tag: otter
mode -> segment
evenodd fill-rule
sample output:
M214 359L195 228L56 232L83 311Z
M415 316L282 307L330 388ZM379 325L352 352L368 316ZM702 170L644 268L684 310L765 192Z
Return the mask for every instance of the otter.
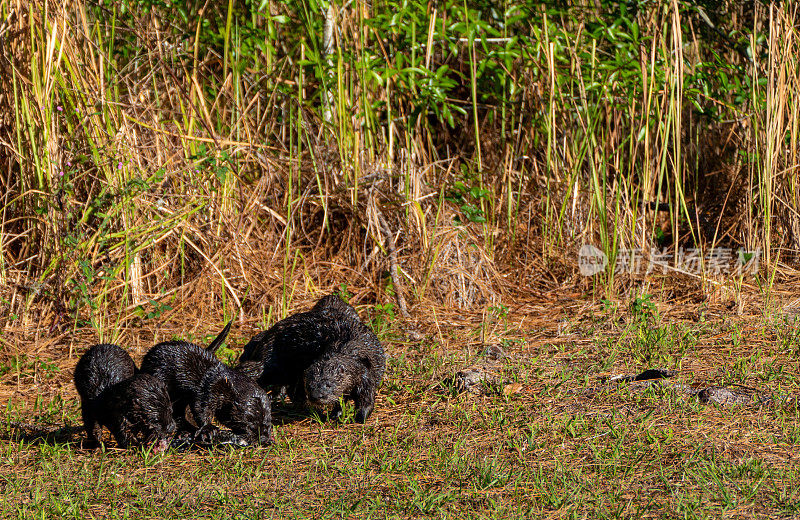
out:
M271 405L267 393L248 377L226 366L207 350L197 345L181 341L171 341L157 344L150 349L143 359L141 371L152 375L164 382L173 403L173 416L183 430L193 431L195 440L208 443L215 436L215 428L210 422L215 418L248 443L261 443L268 444L272 442ZM188 405L197 428L186 421L186 406Z
M348 341L337 341L332 344L304 371L303 379L306 401L311 407L320 410L330 410L329 416L337 420L341 415L341 407L340 398L353 400L355 408L355 420L363 424L374 409L376 395L385 369L385 355L381 345L370 329L368 333L362 332Z
M136 365L128 353L119 346L112 344L98 344L90 348L79 360L74 371L74 382L80 397L83 422L89 440L95 445L100 442L103 425L109 429L120 447L127 447L140 435L146 443L154 443L158 451L166 449L168 438L175 432L175 425L170 412L170 403L165 385L159 380L137 373Z
M238 371L253 376L264 389L287 388L292 402L320 409L333 407L331 416L338 418L341 413L339 398L351 399L355 401L357 422L364 422L374 408L375 396L385 370L385 355L383 347L374 332L361 321L355 309L336 295L329 295L322 298L308 311L295 314L280 321L271 328L256 335L245 346L237 367Z

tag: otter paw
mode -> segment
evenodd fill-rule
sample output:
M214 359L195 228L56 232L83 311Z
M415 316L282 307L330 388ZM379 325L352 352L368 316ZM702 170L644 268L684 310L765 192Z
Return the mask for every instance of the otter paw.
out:
M212 425L204 425L195 432L193 440L195 443L206 444L212 444L217 436L218 428Z
M359 423L363 424L365 423L368 416L370 415L371 409L363 408L356 410L355 417L355 421Z

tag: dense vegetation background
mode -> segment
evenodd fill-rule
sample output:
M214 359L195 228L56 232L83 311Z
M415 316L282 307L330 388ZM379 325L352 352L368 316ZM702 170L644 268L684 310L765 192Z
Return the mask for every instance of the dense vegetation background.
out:
M433 306L477 310L531 294L573 287L606 297L648 293L666 283L735 299L744 287L764 289L793 276L800 240L797 181L800 79L797 6L791 2L694 2L655 0L592 3L496 1L432 2L401 0L338 3L281 1L175 2L156 0L39 2L0 0L0 323L46 325L53 330L91 323L98 331L184 308L206 316L264 316L285 313L294 297L342 287L391 314L410 308ZM620 253L667 254L675 270L629 273L614 268ZM761 250L757 276L707 269L708 259L722 247L740 261ZM605 272L584 280L577 269L580 245L595 244L611 260ZM699 269L680 273L679 254L695 248Z
M641 0L576 2L373 0L0 0L0 404L0 518L465 518L796 518L800 512L800 416L798 258L800 251L800 64L798 2ZM249 337L334 290L350 301L387 347L387 367L374 413L365 424L354 424L348 406L341 422L326 422L274 399L275 446L152 453L149 447L86 449L72 373L78 358L93 342L117 341L138 361L155 342L177 338L204 343L236 317L221 358L231 364ZM590 277L584 274L605 257L607 266Z

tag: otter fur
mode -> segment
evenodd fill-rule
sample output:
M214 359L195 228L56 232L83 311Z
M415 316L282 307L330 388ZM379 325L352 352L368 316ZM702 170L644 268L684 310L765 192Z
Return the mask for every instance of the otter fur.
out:
M173 416L183 429L195 429L185 421L187 405L197 426L195 433L196 440L206 441L215 434L211 420L215 418L248 443L272 443L271 409L269 398L265 391L247 376L231 369L222 363L209 351L195 344L179 341L171 341L158 344L149 350L143 359L141 371L153 375L165 383L173 403Z
M140 434L146 443L155 443L157 450L165 450L169 437L175 432L175 424L172 419L170 403L166 388L162 382L149 376L137 373L136 366L130 355L116 344L99 344L90 348L79 360L74 371L74 382L80 397L83 422L89 440L95 443L100 441L103 425L111 431L120 447L128 447Z
M285 318L266 331L259 333L244 347L237 369L256 378L263 388L287 387L293 402L306 404L315 409L332 408L332 417L340 416L339 398L352 399L356 406L356 421L364 422L374 408L375 397L385 369L385 355L383 347L374 332L361 321L355 309L336 295L328 295L319 300L312 309Z

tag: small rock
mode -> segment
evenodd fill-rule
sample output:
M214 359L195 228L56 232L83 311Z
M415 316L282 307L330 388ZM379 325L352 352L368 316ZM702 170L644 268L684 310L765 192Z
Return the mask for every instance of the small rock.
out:
M750 395L738 392L734 392L724 387L710 387L700 391L697 395L700 402L706 404L713 402L723 406L748 404L752 403L752 398Z
M500 344L493 344L487 346L483 353L487 357L492 360L496 360L496 361L508 358L509 357L502 348Z
M469 368L458 372L454 379L454 384L459 391L468 391L474 393L480 393L480 387L479 383L489 379L489 374L478 368Z

